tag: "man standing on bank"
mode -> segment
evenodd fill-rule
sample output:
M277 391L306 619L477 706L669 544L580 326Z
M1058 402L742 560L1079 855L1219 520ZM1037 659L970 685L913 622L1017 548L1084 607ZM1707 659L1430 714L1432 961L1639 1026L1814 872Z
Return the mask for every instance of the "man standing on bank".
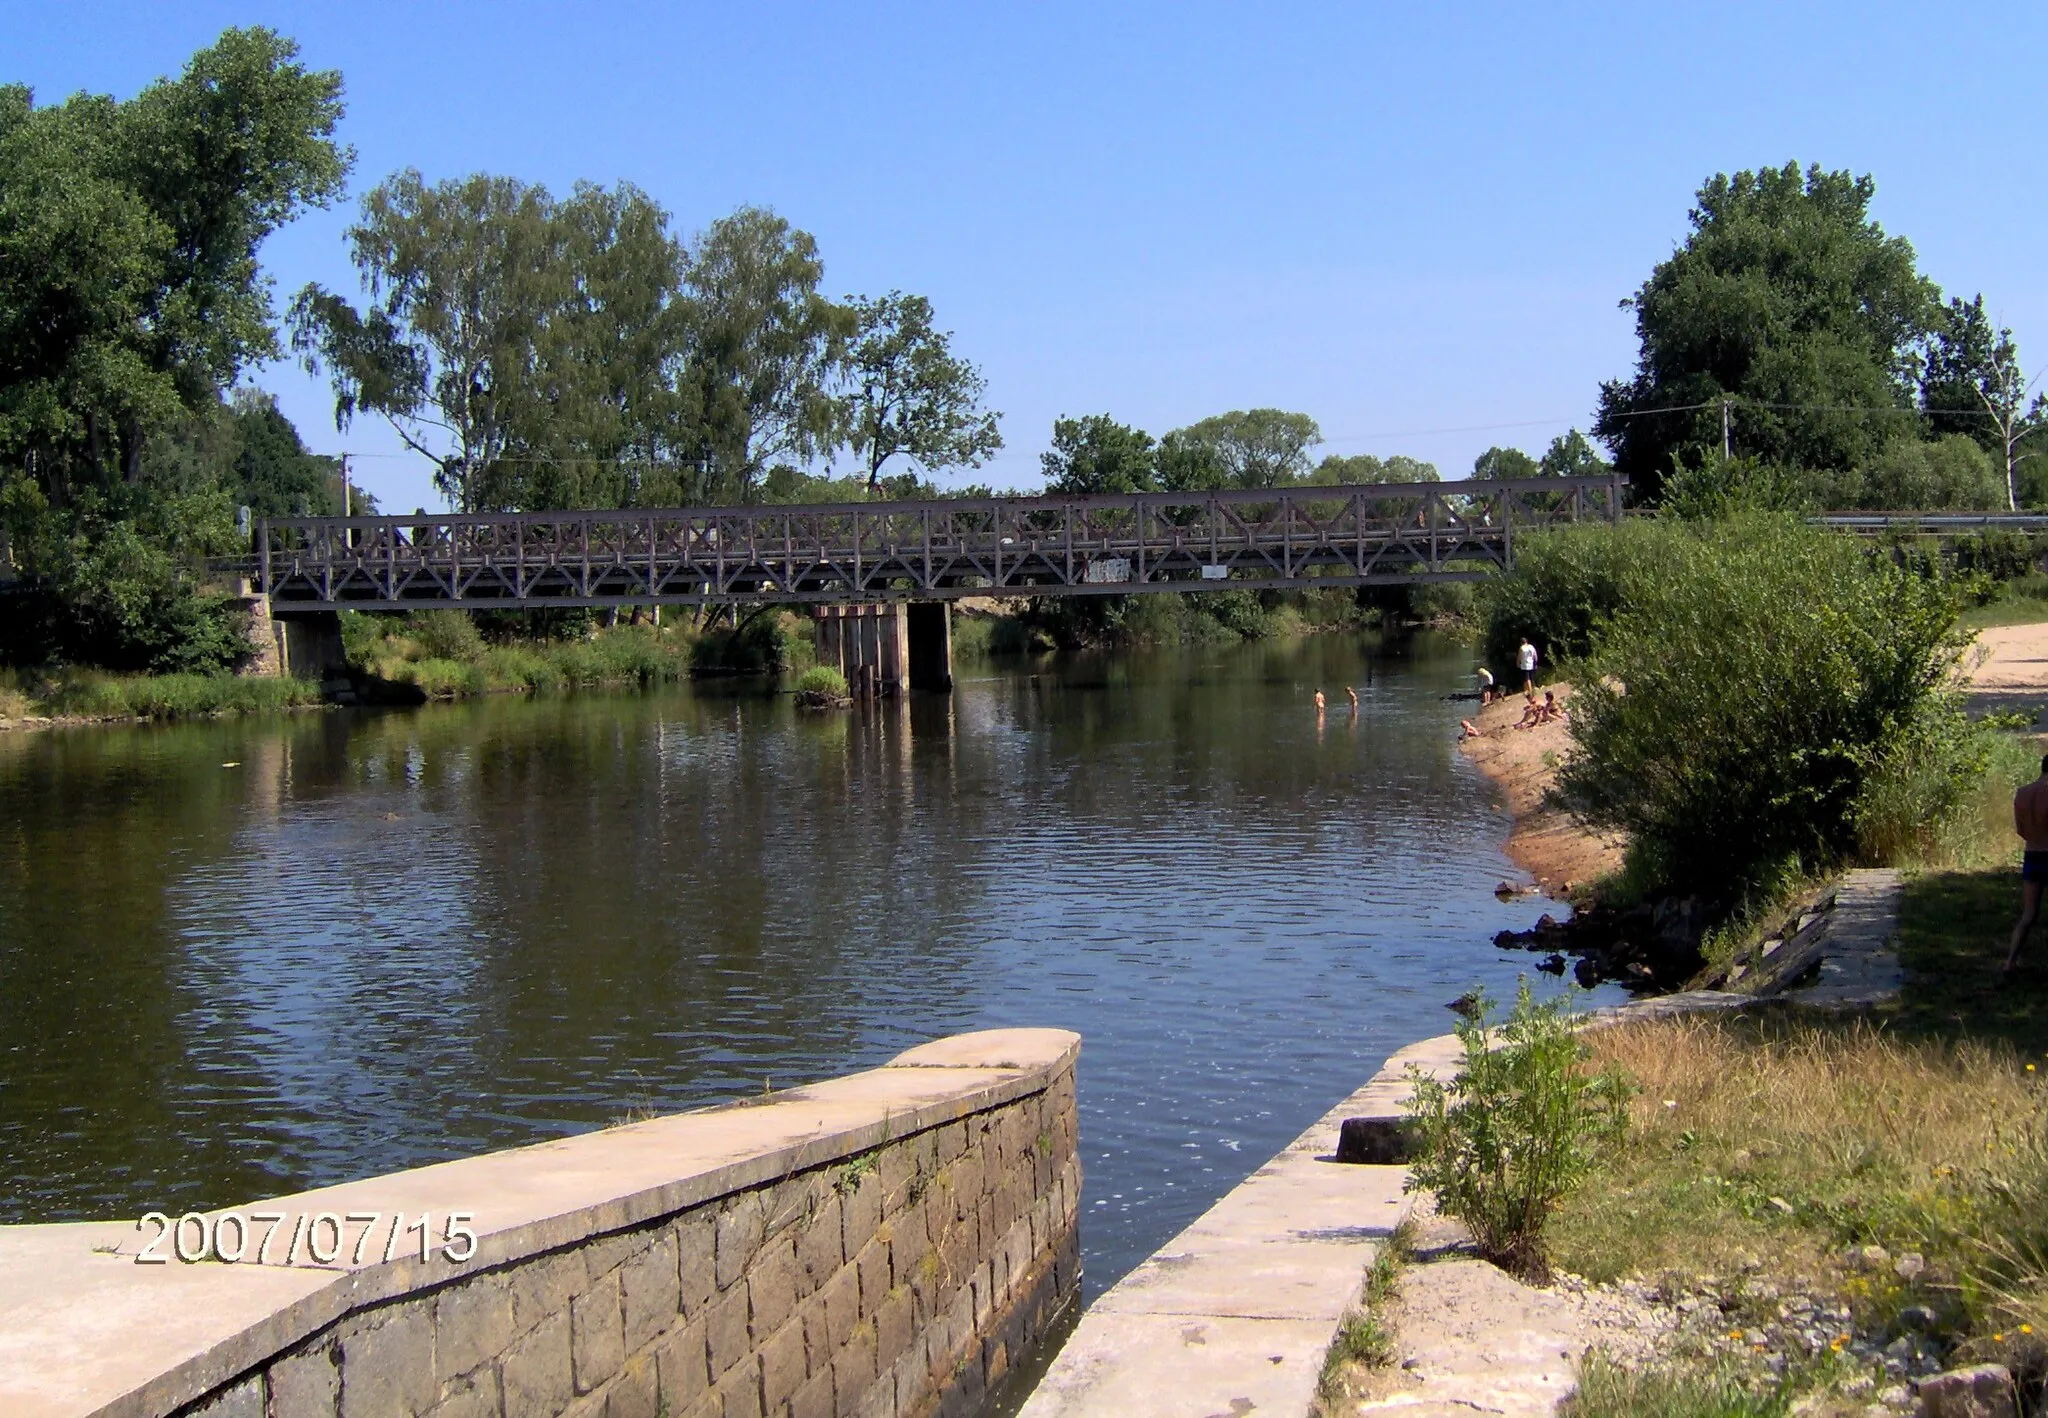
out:
M1528 638L1524 637L1521 642L1517 654L1517 666L1525 676L1524 695L1533 695L1535 689L1533 675L1538 663L1538 652Z
M2043 757L2041 777L2017 790L2014 800L2015 829L2025 846L2022 869L2022 912L2013 932L2008 954L2000 973L2008 977L2015 971L2020 950L2038 917L2044 882L2048 882L2048 757Z

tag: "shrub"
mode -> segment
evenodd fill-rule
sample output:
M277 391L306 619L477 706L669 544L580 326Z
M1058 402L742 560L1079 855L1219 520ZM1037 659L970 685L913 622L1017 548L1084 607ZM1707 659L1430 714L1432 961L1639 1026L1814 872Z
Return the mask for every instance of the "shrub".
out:
M1629 597L1611 614L1571 706L1575 751L1557 776L1559 798L1584 820L1626 832L1654 878L1671 887L1740 888L1791 863L1819 871L1854 855L1882 822L1940 822L1969 791L1983 765L1983 737L1968 732L1949 678L1965 641L1956 633L1957 600L1950 585L1906 572L1843 538L1782 518L1752 517L1713 525L1671 547L1679 553L1631 579Z
M1583 525L1517 536L1514 568L1479 586L1474 600L1485 625L1484 651L1488 663L1501 673L1513 666L1518 643L1526 636L1551 663L1586 657L1609 621L1653 579L1683 565L1697 541L1697 534L1683 525L1659 520L1632 520L1618 526Z
M691 670L700 674L748 674L771 673L787 666L790 656L778 614L768 612L742 620L737 629L709 631L692 644Z
M481 658L485 648L483 639L470 615L460 609L444 608L411 612L406 619L406 633L420 646L424 658L471 662Z
M1461 1019L1455 1030L1465 1050L1461 1073L1447 1084L1411 1069L1413 1092L1405 1107L1416 1123L1418 1154L1406 1186L1435 1192L1439 1210L1468 1226L1482 1255L1518 1276L1543 1284L1549 1275L1543 1231L1552 1213L1592 1170L1600 1144L1621 1135L1630 1088L1616 1068L1589 1074L1582 1066L1589 1053L1562 998L1537 1004L1524 981L1495 1048L1489 1048L1490 1003L1481 995L1471 1015Z
M842 701L848 697L849 687L845 677L838 671L826 666L812 666L797 679L795 690L800 700L817 703Z

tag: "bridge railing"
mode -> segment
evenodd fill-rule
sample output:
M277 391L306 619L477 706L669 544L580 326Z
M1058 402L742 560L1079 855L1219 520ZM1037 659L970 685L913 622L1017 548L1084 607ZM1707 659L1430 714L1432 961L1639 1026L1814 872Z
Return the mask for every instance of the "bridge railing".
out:
M1001 594L1090 594L1467 579L1508 563L1517 531L1562 523L1619 519L1625 483L1602 477L1371 485L1308 485L1274 489L743 507L263 519L257 530L256 587L282 607L392 609L438 602L490 606L756 601L815 602Z

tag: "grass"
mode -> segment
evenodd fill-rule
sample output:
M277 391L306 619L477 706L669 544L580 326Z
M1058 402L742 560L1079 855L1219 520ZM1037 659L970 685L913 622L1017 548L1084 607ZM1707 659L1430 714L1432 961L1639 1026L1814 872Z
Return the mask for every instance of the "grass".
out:
M1661 1418L1778 1418L1791 1412L1791 1401L1785 1387L1748 1368L1727 1362L1690 1364L1678 1362L1645 1367L1623 1367L1596 1353L1587 1357L1580 1365L1577 1390L1558 1407L1559 1418L1639 1418L1654 1414Z
M1900 906L1900 958L1907 977L1896 1026L1915 1035L2001 1040L2035 1058L2048 1046L2048 922L2038 926L2011 980L1998 974L2021 900L2017 870L2011 867L1926 873L1906 879Z
M318 684L290 678L261 678L222 674L121 675L93 670L68 668L23 675L11 673L0 687L0 717L21 717L27 714L61 718L108 719L164 719L260 713L317 705L322 701Z
M429 699L459 698L495 692L537 692L670 682L690 675L699 640L681 626L621 625L571 639L489 643L461 612L433 611L402 617L344 616L344 636L351 665L376 679L415 687Z
M2002 583L1995 598L1984 604L1967 608L1960 617L1959 625L1972 631L1997 626L2048 622L2048 576L2035 574Z
M1325 1355L1317 1386L1317 1413L1329 1418L1344 1411L1369 1373L1391 1367L1397 1357L1396 1338L1385 1314L1397 1294L1401 1271L1413 1260L1413 1222L1405 1218L1377 1250L1364 1282L1365 1307L1345 1314Z
M1923 1304L1938 1314L1943 1334L1960 1352L2030 1366L2028 1335L2048 1334L2048 1053L2035 1046L2025 1058L2004 1042L1920 1036L1865 1020L1834 1024L1769 1015L1750 1019L1694 1017L1613 1027L1590 1036L1597 1061L1621 1066L1640 1085L1627 1138L1608 1155L1595 1179L1561 1207L1551 1231L1557 1263L1593 1280L1750 1272L1850 1303L1864 1331L1889 1331L1906 1305ZM1927 1270L1913 1281L1848 1266L1844 1248L1862 1243L1923 1255Z

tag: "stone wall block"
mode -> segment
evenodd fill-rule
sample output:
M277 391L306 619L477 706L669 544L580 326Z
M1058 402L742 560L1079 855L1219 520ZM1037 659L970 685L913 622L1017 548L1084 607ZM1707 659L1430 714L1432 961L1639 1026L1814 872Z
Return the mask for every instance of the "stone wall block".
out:
M810 1377L804 1328L801 1316L790 1320L760 1345L762 1405L769 1414L778 1414Z
M860 1289L860 1309L863 1317L872 1315L879 1306L882 1298L893 1286L890 1270L888 1243L878 1234L862 1250L855 1263Z
M967 1128L964 1122L947 1123L935 1130L937 1134L937 1161L941 1168L948 1166L967 1149Z
M664 1229L656 1241L620 1266L620 1282L623 1300L625 1351L631 1353L639 1351L675 1321L681 1309L678 1261L678 1242L672 1230Z
M953 1166L956 1219L967 1217L978 1204L984 1191L985 1177L982 1156L979 1150L969 1150Z
M573 1299L570 1308L574 1386L577 1394L587 1394L620 1370L626 1354L623 1329L622 1288L617 1271L609 1273L588 1292Z
M950 1166L932 1178L922 1202L926 1217L928 1239L936 1246L940 1244L953 1222L955 1210L955 1194L956 1182Z
M795 1308L798 1268L794 1238L784 1235L767 1244L747 1274L747 1287L749 1299L751 1332L756 1344L781 1328Z
M818 1207L821 1193L829 1191L829 1184L821 1172L816 1170L796 1176L788 1177L763 1192L764 1224L764 1239L775 1237L795 1226L808 1222Z
M748 1295L744 1286L735 1286L713 1302L709 1310L706 1337L710 1377L715 1384L744 1359L751 1348Z
M973 1323L978 1334L989 1321L994 1309L994 1287L993 1266L989 1261L983 1260L977 1264L972 1273L969 1282L974 1301Z
M659 1396L672 1414L679 1413L710 1390L706 1339L707 1320L700 1318L671 1330L654 1348Z
M220 1391L187 1412L190 1418L266 1418L265 1382L262 1373L252 1374Z
M915 1307L912 1294L906 1285L887 1292L876 1309L874 1319L877 1341L877 1363L884 1369L892 1368L913 1345Z
M819 1293L824 1306L826 1325L826 1343L829 1351L836 1352L846 1345L861 1317L857 1268L849 1265L836 1274Z
M836 1407L833 1375L828 1364L801 1385L791 1398L789 1406L789 1418L835 1418Z
M915 1148L906 1140L884 1148L877 1160L876 1175L881 1187L885 1212L903 1205L916 1172Z
M913 1159L916 1175L928 1178L939 1169L939 1129L930 1127L907 1141L907 1147Z
M317 1345L285 1356L271 1365L266 1375L271 1409L280 1418L334 1418L338 1408L340 1379L337 1354L332 1346L323 1341Z
M796 1237L796 1253L801 1275L800 1290L806 1295L820 1288L844 1263L841 1202L837 1193L828 1189L820 1200L810 1222Z
M889 1241L891 1276L895 1285L907 1284L916 1275L919 1264L931 1249L924 1210L920 1207L907 1211L898 1217L891 1227Z
M686 1214L674 1227L679 1257L681 1314L693 1318L701 1313L717 1290L715 1267L716 1217L707 1207Z
M616 1233L585 1242L579 1248L584 1258L588 1283L594 1284L607 1274L646 1250L654 1243L660 1233L659 1227L642 1227L634 1230Z
M515 1330L523 1334L552 1316L565 1315L571 1298L588 1285L586 1262L574 1248L554 1252L513 1267L506 1274L513 1302Z
M858 1184L841 1192L842 1231L843 1255L855 1257L873 1236L880 1223L882 1194L880 1186L873 1173L861 1177Z
M444 1288L433 1297L436 1381L443 1384L493 1361L508 1349L518 1333L512 1289L508 1276L486 1275Z
M338 1411L342 1418L401 1418L426 1412L439 1396L435 1377L433 1300L419 1299L383 1306L348 1322L340 1336L341 1385Z
M629 1360L605 1392L605 1418L660 1418L662 1404L659 1392L656 1355L647 1352Z
M874 1329L869 1325L862 1325L852 1334L833 1359L835 1406L837 1413L847 1418L856 1413L863 1397L877 1377Z
M439 1402L429 1411L429 1418L499 1418L503 1411L497 1373L492 1367L467 1374L442 1385ZM274 1410L277 1418L287 1418L291 1411L280 1408Z
M760 1399L760 1362L757 1356L749 1354L714 1386L714 1392L721 1405L723 1418L765 1418Z
M734 1198L719 1210L716 1223L715 1274L717 1289L725 1291L741 1279L759 1249L763 1236L765 1220L762 1198L759 1192L748 1192Z
M574 1395L570 1337L570 1318L566 1308L543 1320L515 1344L498 1366L506 1414L554 1414L567 1405Z

